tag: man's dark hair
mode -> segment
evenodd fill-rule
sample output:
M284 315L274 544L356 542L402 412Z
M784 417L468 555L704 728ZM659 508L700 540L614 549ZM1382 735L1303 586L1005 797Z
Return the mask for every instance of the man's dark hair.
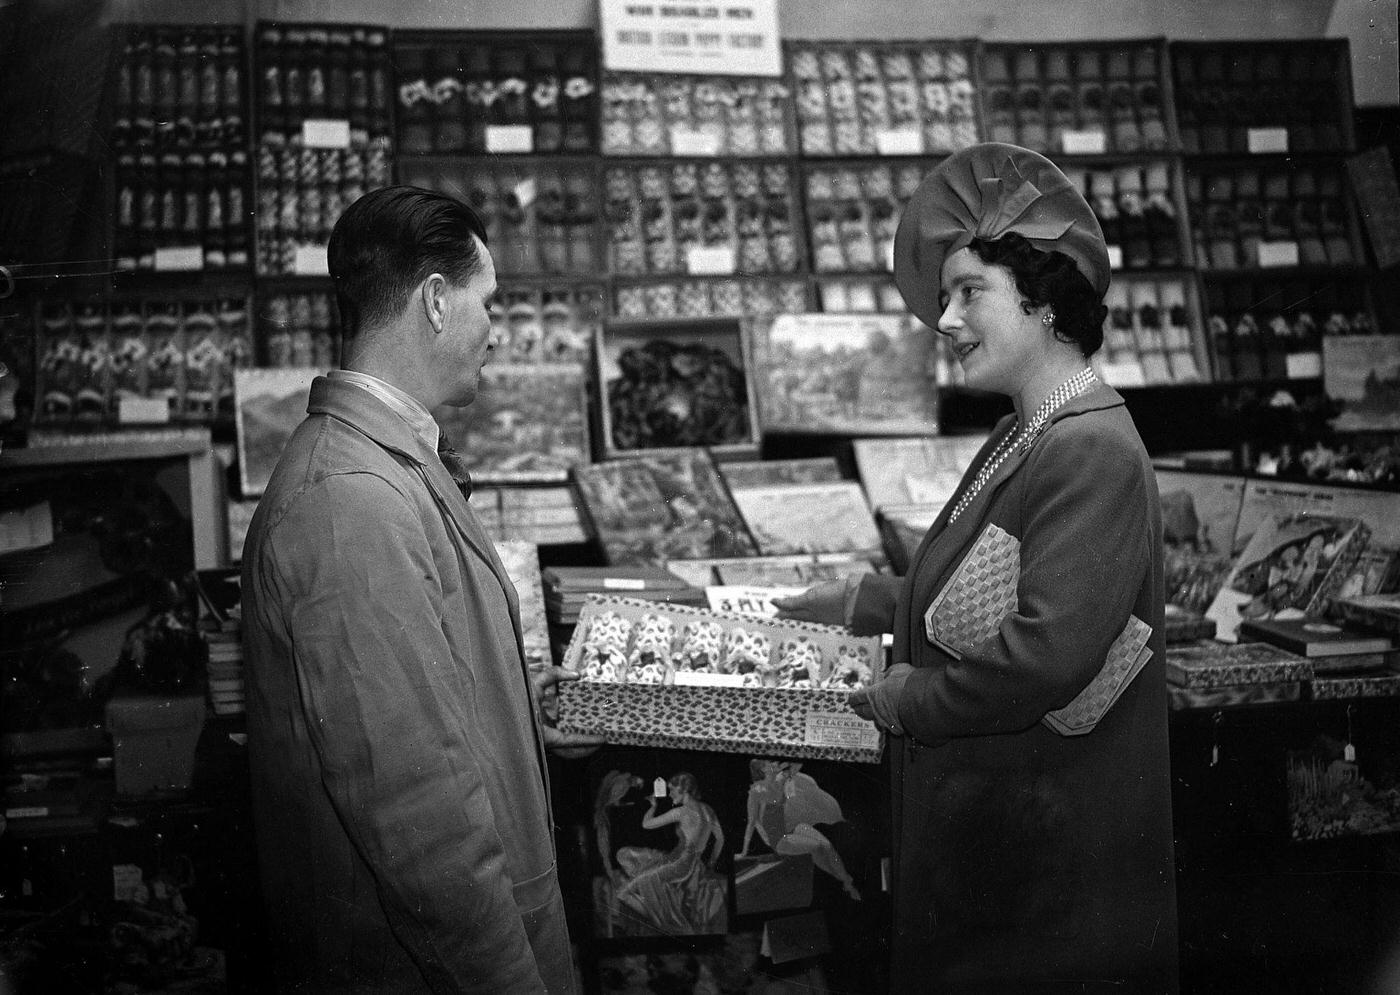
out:
M471 207L449 196L417 187L395 186L374 190L349 205L335 225L328 244L328 263L337 298L345 338L350 339L367 329L387 323L400 313L411 290L429 274L438 271L458 287L468 281L482 263L474 237L487 242L485 225Z
M1059 341L1078 345L1086 360L1102 346L1104 322L1108 312L1100 296L1070 257L1058 251L1044 251L1036 248L1022 236L1013 232L994 240L975 239L969 244L972 251L986 264L1004 266L1011 272L1016 288L1032 307L1050 306L1055 315L1054 330Z

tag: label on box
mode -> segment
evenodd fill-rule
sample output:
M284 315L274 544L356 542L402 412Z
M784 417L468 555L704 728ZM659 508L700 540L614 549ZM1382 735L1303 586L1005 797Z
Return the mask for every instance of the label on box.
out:
M522 209L528 208L537 198L537 180L533 177L527 177L516 184L513 191Z
M715 673L696 671L677 671L675 675L675 686L727 687L738 688L743 688L743 675L737 674Z
M488 125L485 130L485 140L486 150L490 153L533 153L533 128L529 125Z
M901 128L899 129L883 129L875 132L875 143L879 155L917 155L923 153L923 140L921 131L916 128Z
M161 272L198 271L204 269L204 255L202 246L194 245L156 248L154 254L154 269Z
M1290 354L1285 357L1287 378L1292 379L1305 379L1318 378L1322 376L1322 356L1320 352L1303 352Z
M147 397L121 396L118 405L118 421L122 424L142 424L165 423L170 422L170 407L168 399L164 397Z
M49 808L45 806L17 806L4 809L4 815L6 819L42 818L49 815Z
M143 876L141 868L137 865L127 864L121 864L112 866L113 882L113 896L116 901L136 901L139 893L143 886Z
M736 268L736 258L733 246L690 246L687 252L687 270L690 275L732 275Z
M1146 382L1142 365L1136 360L1119 362L1103 362L1101 370L1103 381L1110 386L1119 387L1119 386L1132 387L1144 386Z
M804 745L809 746L867 750L878 750L880 746L880 733L875 724L848 712L811 711L805 715Z
M1062 152L1066 154L1105 154L1107 150L1107 136L1104 130L1065 130L1062 135Z
M1259 264L1261 268L1274 267L1290 267L1299 265L1299 248L1298 243L1291 241L1261 241L1259 245Z
M1247 151L1252 154L1285 153L1289 151L1289 138L1287 129L1280 127L1271 127L1267 128L1250 128L1247 132Z
M619 590L640 591L646 589L646 581L642 579L624 578L609 578L602 579L602 587L606 590Z
M672 126L670 130L670 144L672 154L680 156L715 156L721 154L719 136L712 132L703 131L682 126Z
M293 271L296 275L311 276L329 276L327 249L326 245L297 245L294 250Z
M307 119L303 121L302 136L303 145L308 148L345 149L350 147L350 122L345 119Z
M1106 247L1110 268L1115 270L1123 268L1123 251L1121 246L1117 245L1107 245Z

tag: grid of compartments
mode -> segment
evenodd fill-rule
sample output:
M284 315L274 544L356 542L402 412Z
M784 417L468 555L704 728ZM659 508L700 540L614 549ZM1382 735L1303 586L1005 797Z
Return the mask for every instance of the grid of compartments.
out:
M802 279L717 277L709 278L665 279L640 282L615 281L613 293L613 316L625 319L732 317L742 316L761 317L785 313L804 313L809 310L807 283Z
M321 24L291 25L264 23L257 27L255 50L258 83L257 208L257 271L261 276L324 274L324 244L344 208L368 191L387 185L392 181L392 111L388 91L390 70L387 30L378 27Z
M1189 244L1184 226L1179 173L1170 159L1152 159L1113 166L1078 167L1065 164L1065 174L1090 203L1102 227L1111 257L1119 269L1133 270L1177 268L1190 263Z
M603 320L605 292L600 284L560 285L556 284L507 283L498 290L500 305L491 315L499 343L496 352L501 362L516 364L559 363L586 364L590 358L594 337Z
M400 154L406 155L587 154L597 150L598 90L598 52L595 37L590 32L404 32L394 34L394 56Z
M902 43L844 42L792 42L787 47L788 69L793 85L801 154L809 156L869 156L877 154L948 154L977 143L980 135L971 45L956 40Z
M812 271L816 274L890 272L894 237L901 210L935 163L931 160L918 159L894 163L876 161L804 166L803 185Z
M117 29L122 39L117 47L111 136L116 158L113 227L113 258L118 271L243 269L248 266L248 237L245 219L248 170L244 68L246 54L241 27L124 26Z
M1104 300L1109 310L1104 329L1102 362L1106 364L1110 382L1150 386L1201 382L1208 378L1208 366L1200 338L1192 330L1197 327L1194 288L1184 276L1154 279L1137 276L1121 276L1114 279Z
M622 156L726 156L741 157L787 155L793 151L793 126L790 90L781 80L762 78L697 76L609 72L603 75L601 94L601 145L603 154Z
M38 305L34 315L38 361L36 365L36 421L60 427L116 423L125 401L164 402L169 421L204 423L233 416L233 370L253 365L253 347L248 318L248 300L238 297L176 299L132 297L103 301L59 301Z
M259 364L274 368L294 367L328 369L339 364L341 339L338 311L331 293L323 291L279 292L264 296L259 304L257 325L263 349Z

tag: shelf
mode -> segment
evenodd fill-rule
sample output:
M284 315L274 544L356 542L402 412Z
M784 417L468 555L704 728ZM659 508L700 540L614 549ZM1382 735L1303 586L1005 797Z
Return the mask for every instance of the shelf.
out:
M20 449L7 449L0 453L0 469L10 469L106 463L146 459L161 459L206 453L211 447L211 435L208 428L174 428L167 430L147 429L124 432L117 431L97 432L82 435L54 436L55 442L44 441L39 429L30 435L30 446Z

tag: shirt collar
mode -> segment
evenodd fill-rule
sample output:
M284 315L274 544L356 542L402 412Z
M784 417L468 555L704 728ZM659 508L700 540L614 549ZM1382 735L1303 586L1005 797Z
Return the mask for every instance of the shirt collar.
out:
M415 398L389 383L363 372L338 369L328 372L328 378L354 385L365 390L380 400L406 421L420 439L433 451L437 449L440 430L436 422L427 408Z

